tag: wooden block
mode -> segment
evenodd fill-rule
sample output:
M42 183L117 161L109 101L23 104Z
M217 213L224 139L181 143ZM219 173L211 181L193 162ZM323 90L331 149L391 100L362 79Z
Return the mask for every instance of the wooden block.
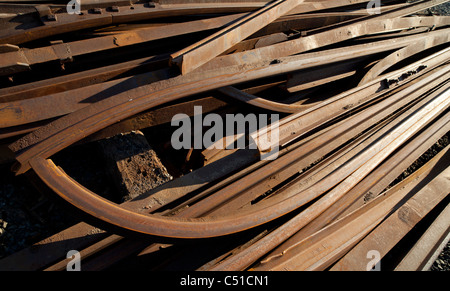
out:
M110 138L100 140L99 144L105 157L108 171L122 196L122 200L126 201L136 197L166 182L170 181L172 177L167 170L158 157L155 151L151 148L142 132L138 131L134 131L126 134L120 134Z

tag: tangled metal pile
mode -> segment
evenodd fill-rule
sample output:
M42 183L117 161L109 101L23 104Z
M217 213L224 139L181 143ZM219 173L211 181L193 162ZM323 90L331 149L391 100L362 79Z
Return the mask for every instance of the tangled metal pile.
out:
M425 270L448 240L449 220L448 195L450 187L449 148L446 147L400 182L397 178L449 131L450 16L433 15L427 9L450 1L440 0L403 1L315 0L195 1L162 0L158 2L106 0L102 1L82 1L81 6L54 1L1 1L0 62L0 140L13 154L2 153L2 160L14 159L13 172L34 176L47 187L86 216L87 220L0 261L0 269L58 270L67 267L66 252L77 249L81 254L83 269L102 269L119 264L161 270L175 268L203 270L363 270L375 266L430 213L439 209L438 214L393 268L397 270ZM158 154L183 153L185 159L154 163L150 172L167 171L174 177L124 201L112 201L80 184L55 162L53 157L74 147L134 131L150 130L163 127L167 134L145 137ZM173 117L181 113L195 121L199 108L217 118L233 114L271 116L271 121L213 141L217 144L234 145L245 139L245 146L228 148L194 144L182 151L173 149ZM205 129L214 124L203 122Z

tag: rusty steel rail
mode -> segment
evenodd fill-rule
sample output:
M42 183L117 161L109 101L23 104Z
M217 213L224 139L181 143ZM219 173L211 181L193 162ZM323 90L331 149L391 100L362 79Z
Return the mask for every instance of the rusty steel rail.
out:
M283 181L295 174L298 170L306 167L327 153L331 151L366 128L369 124L364 124L362 120L367 120L368 116L374 120L378 120L399 106L401 104L392 105L387 111L376 111L376 108L371 108L365 112L344 122L324 133L309 140L304 141L287 153L266 166L253 172L232 185L226 187L216 194L198 203L198 204L211 205L215 207L226 201L230 206L222 210L225 214L231 209L235 209L243 206L245 201L251 201L267 191L274 188ZM188 212L193 213L198 216L208 214L208 212L199 212L190 208ZM290 196L282 196L276 202L284 201ZM257 203L253 208L261 208ZM406 99L400 103L411 102ZM442 78L438 83L443 81Z
M10 75L25 70L31 70L32 66L53 61L69 62L74 62L78 56L90 54L127 46L188 34L201 31L206 31L219 28L239 17L234 15L194 21L177 24L172 24L166 25L164 30L157 27L153 27L141 29L134 31L120 33L94 38L64 43L55 44L50 46L42 47L31 49L21 49L3 54L0 66L0 75ZM18 62L22 65L17 66Z
M55 14L48 8L47 12L41 19L44 25L31 28L23 31L14 29L7 29L0 34L0 44L7 44L18 45L38 39L89 28L100 27L135 21L167 17L191 15L215 13L240 13L254 10L265 3L248 2L246 3L214 3L210 5L200 4L187 5L179 4L162 5L155 3L136 3L131 6L113 7L96 9L96 11L84 10L80 15L64 13Z
M447 205L446 207L422 236L420 239L408 253L396 267L394 271L413 271L428 270L434 262L450 239L450 228L449 224L450 218L450 206Z
M293 113L301 110L305 108L305 107L301 105L291 104L286 104L275 102L265 99L249 94L230 86L218 89L218 91L228 96L252 105L277 112L289 113Z
M282 1L278 0L269 3L267 6L262 8L239 19L235 22L225 28L193 45L171 55L171 62L179 67L182 74L189 73L232 47L236 44L255 33L263 27L286 14L300 4L305 0L288 0Z

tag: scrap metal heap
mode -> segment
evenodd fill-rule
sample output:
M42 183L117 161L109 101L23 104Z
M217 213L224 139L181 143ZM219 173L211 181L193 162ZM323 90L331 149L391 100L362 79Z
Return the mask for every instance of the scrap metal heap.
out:
M198 0L124 1L82 1L81 6L70 6L64 1L36 1L0 1L0 77L0 142L12 152L2 151L1 162L14 161L13 171L18 175L33 175L66 202L86 216L86 220L0 261L0 269L65 270L67 250L78 250L82 255L83 270L136 267L155 270L181 269L194 270L367 270L372 253L380 259L386 257L429 213L439 211L423 230L423 235L397 255L394 270L426 270L449 237L450 151L446 146L402 180L396 179L449 131L450 16L432 14L429 9L450 1L441 0L401 1L317 0L235 1ZM115 179L127 180L126 200L113 201L77 182L57 162L78 145L125 142L131 132L137 133L138 142L126 144L125 148L138 147L129 158L112 153L118 159ZM195 147L175 151L171 139L176 129L171 123L174 116L181 113L195 121L199 107L205 115L212 113L224 118L230 115L280 116L278 120L217 141L235 145L241 138L247 141L244 147L224 148ZM141 167L128 167L118 162L127 158L131 161L152 160ZM160 179L148 190L137 179ZM268 138L268 132L277 132L277 138ZM205 130L214 124L203 124Z

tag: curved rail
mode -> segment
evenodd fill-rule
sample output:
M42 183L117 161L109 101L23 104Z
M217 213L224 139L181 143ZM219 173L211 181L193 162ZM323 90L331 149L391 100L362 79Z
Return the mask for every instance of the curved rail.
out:
M412 44L396 51L389 55L372 67L360 81L359 86L366 84L374 79L380 75L389 68L393 66L401 61L428 49L438 46L442 44L450 42L450 34L441 34L427 37ZM428 57L431 58L432 56Z
M227 96L254 106L265 109L271 110L277 112L289 113L293 113L306 108L306 106L299 105L295 104L286 104L275 102L262 98L253 95L242 91L236 88L231 86L223 87L217 90Z

